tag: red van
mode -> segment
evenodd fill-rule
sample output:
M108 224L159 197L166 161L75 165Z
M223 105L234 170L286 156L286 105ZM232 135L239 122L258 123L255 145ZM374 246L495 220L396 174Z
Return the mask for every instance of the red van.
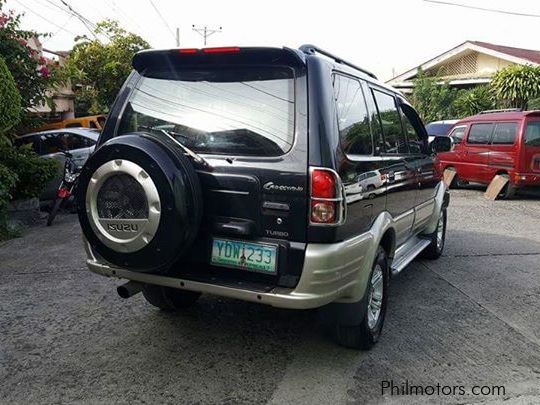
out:
M540 186L540 111L512 111L507 110L481 113L456 122L449 135L455 143L452 151L438 154L440 170L452 169L457 172L452 185L457 186L471 182L489 184L495 175L499 174L509 178L508 186L501 192L500 198L510 198L517 189L534 186Z

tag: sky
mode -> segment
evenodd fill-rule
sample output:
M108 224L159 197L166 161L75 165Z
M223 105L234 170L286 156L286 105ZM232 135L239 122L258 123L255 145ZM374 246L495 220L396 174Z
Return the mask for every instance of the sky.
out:
M142 36L155 48L171 48L176 46L175 35L176 26L180 28L180 47L203 47L203 37L192 30L192 26L215 28L222 27L222 32L216 33L208 38L208 46L236 45L241 46L282 46L297 47L306 43L314 44L377 74L380 79L386 80L438 55L467 40L475 40L510 46L540 50L540 17L529 17L503 14L432 3L422 0L333 0L291 1L201 0L195 1L161 0L64 0L75 10L94 23L107 18L116 19L126 29ZM26 13L22 23L24 27L54 34L44 41L44 48L52 50L69 50L73 45L75 35L88 34L88 30L77 18L69 15L60 0L7 0L7 7ZM443 0L449 2L520 13L540 15L540 0Z

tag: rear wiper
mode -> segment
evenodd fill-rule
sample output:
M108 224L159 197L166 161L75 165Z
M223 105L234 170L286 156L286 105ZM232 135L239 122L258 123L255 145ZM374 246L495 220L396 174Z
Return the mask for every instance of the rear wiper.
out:
M171 131L167 131L163 129L159 129L159 130L170 138L174 142L187 154L193 158L196 162L205 166L211 169L213 169L213 167L206 159L178 141L173 135L174 133L175 135L178 133ZM177 135L181 136L183 135L179 134Z

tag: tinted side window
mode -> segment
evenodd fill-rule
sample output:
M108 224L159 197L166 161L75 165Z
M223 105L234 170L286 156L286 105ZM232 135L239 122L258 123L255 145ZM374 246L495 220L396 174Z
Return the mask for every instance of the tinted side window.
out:
M334 75L334 89L338 118L338 124L341 144L344 152L347 154L369 155L373 153L373 143L371 134L370 125L366 104L360 82L354 79L339 75Z
M490 123L482 123L480 124L473 124L470 129L467 141L470 144L488 144L490 140L494 125Z
M50 134L42 135L41 137L43 148L43 154L50 154L60 152L61 150L65 150L65 145L63 144L61 139L57 133L52 133L54 134Z
M453 129L449 136L454 140L454 143L461 143L464 137L466 128L467 127L463 126L461 127L457 127Z
M425 128L421 128L420 125L423 125L420 119L411 107L407 105L402 104L401 107L402 115L402 119L403 125L408 142L409 149L410 153L417 154L421 154L423 151L424 139Z
M384 137L385 149L386 153L396 154L399 153L407 153L408 150L402 128L400 116L394 97L376 90L373 90L373 92L378 109L382 127Z
M82 124L77 122L75 123L69 123L65 125L65 128L73 128L82 127Z
M492 144L505 144L510 145L514 144L516 137L518 125L517 123L498 123L495 127L493 134Z
M525 138L525 144L529 146L540 146L540 121L535 121L537 122L529 122L527 125L526 133Z
M65 146L66 150L74 150L83 148L87 147L86 138L82 137L78 135L66 133L62 135L62 142Z

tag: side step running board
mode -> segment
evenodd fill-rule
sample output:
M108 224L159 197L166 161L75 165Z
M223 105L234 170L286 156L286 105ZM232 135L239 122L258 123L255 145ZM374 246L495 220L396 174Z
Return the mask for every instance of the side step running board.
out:
M412 238L397 250L394 259L392 263L391 268L392 276L400 272L411 262L430 244L430 240L424 239L417 237Z

